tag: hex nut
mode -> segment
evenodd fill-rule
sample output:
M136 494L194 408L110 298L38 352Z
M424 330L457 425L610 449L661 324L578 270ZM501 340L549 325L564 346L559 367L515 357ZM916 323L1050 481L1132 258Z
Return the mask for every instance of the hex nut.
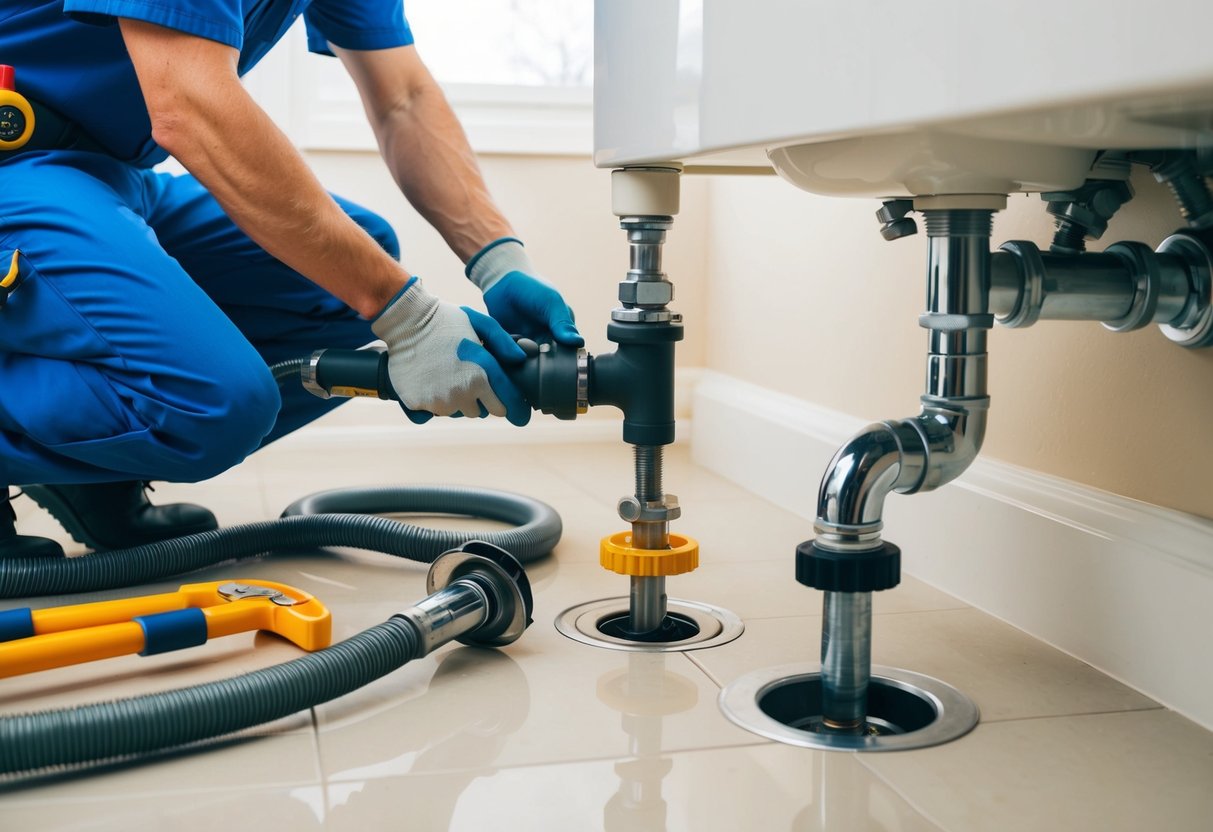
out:
M624 281L619 284L619 298L622 303L634 306L663 306L671 302L674 296L673 284L667 281Z
M646 501L642 504L633 496L626 496L620 499L617 508L620 518L628 522L667 522L677 519L681 516L681 509L676 495L668 494L661 499Z

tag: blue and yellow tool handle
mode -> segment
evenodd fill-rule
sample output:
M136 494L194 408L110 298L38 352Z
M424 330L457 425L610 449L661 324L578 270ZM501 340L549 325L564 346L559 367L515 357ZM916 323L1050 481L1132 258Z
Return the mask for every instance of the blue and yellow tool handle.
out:
M272 631L310 652L327 647L331 640L331 614L316 598L291 587L260 580L241 582L250 586L276 589L294 602L286 607L267 597L226 598L218 590L229 581L182 586L178 592L80 605L33 610L28 608L0 611L0 678L4 677L134 653L150 655L201 645L211 638L256 630Z
M0 644L0 677L7 677L130 654L151 655L204 644L209 636L203 610L188 609L155 614L138 620L30 637Z

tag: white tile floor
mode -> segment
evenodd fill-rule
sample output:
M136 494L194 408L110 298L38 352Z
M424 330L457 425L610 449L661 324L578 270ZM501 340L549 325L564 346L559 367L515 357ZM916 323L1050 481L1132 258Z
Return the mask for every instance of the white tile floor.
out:
M754 668L812 660L820 624L820 596L792 581L791 552L811 531L806 524L692 464L684 448L669 452L665 485L680 496L686 513L675 528L700 540L703 566L691 575L669 579L670 595L725 606L746 619L746 633L733 644L688 654L640 655L601 650L570 641L553 630L552 619L570 605L627 591L627 581L596 566L598 538L621 528L613 504L631 485L631 454L619 445L349 450L335 458L300 452L283 443L204 485L160 487L156 500L190 499L212 506L224 524L266 519L303 493L337 486L405 482L467 483L518 490L552 503L565 518L565 535L554 556L529 567L536 598L536 623L516 644L497 652L451 646L342 699L207 748L78 774L0 782L0 829L236 829L603 830L1203 830L1213 829L1213 735L1091 668L914 579L876 597L875 660L940 677L971 695L983 711L976 731L946 747L880 755L830 754L767 742L732 725L716 709L719 686ZM235 636L197 649L144 659L131 657L0 681L0 714L62 706L195 683L286 660L297 651L271 636ZM346 551L334 555L290 554L221 568L144 588L73 597L70 603L170 589L185 581L262 576L312 591L333 609L336 640L373 625L424 594L424 568L380 556ZM18 501L23 532L63 535L25 501ZM35 607L66 603L68 599L30 599Z

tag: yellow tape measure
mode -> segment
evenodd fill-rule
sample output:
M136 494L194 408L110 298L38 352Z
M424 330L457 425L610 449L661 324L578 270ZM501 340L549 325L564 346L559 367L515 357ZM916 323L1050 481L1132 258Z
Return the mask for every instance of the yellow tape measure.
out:
M24 146L32 136L35 125L35 118L32 106L26 98L16 91L15 82L15 72L12 66L0 65L0 151L9 151L16 150Z

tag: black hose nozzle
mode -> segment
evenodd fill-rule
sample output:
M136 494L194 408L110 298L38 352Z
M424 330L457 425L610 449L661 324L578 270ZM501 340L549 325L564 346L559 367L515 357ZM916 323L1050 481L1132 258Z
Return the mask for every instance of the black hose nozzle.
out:
M306 390L321 398L360 396L399 401L399 397L392 386L388 372L388 352L378 349L324 349L314 353L309 360L300 364L300 380Z

